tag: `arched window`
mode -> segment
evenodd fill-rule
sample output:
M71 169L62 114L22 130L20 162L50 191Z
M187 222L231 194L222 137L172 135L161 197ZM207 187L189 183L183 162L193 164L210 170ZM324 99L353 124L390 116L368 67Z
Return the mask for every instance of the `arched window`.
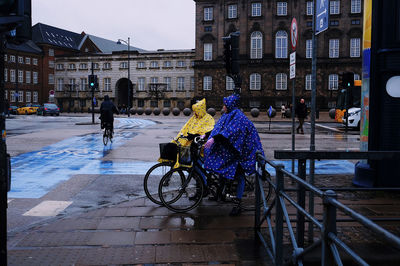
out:
M258 31L256 31L251 34L251 45L250 58L253 59L261 59L262 57L262 33Z
M261 75L257 73L254 73L250 75L250 90L260 90L261 88Z
M287 75L284 73L278 73L276 76L276 90L287 90Z
M288 48L287 50L288 44L288 36L286 32L284 31L279 31L276 33L275 54L276 58L287 58Z

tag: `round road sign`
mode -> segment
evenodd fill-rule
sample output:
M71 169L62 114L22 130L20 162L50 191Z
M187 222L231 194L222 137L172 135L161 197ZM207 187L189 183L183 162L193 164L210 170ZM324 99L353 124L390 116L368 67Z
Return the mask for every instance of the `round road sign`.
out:
M297 22L295 18L293 18L291 24L290 32L291 34L291 45L293 50L295 50L297 45L298 39L298 29Z

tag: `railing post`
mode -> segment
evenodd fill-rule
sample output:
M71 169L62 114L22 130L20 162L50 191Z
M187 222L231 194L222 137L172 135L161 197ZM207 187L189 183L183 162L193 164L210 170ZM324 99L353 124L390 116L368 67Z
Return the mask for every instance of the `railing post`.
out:
M337 234L336 225L336 207L330 203L330 199L332 198L336 199L337 197L336 193L332 190L328 190L324 192L323 203L323 207L324 209L323 216L322 245L322 254L321 261L323 266L330 265L334 265L334 260L333 255L329 246L331 242L328 237L329 233Z
M283 210L280 199L281 198L281 194L284 190L284 176L282 171L283 165L277 165L276 172L276 185L277 189L276 194L277 198L276 205L276 229L275 234L276 244L275 261L275 265L283 265Z
M260 208L261 200L260 181L260 171L262 166L259 165L261 164L257 161L256 177L255 184L255 214L254 229L255 239L257 243L259 242L259 238L258 233L260 230Z
M297 222L296 226L297 232L297 241L298 247L304 248L305 224L305 219L301 212L298 209L297 214ZM298 205L304 209L305 207L305 188L301 185L298 182L297 187L297 201ZM298 166L298 171L299 177L303 180L307 179L306 178L306 159L299 159Z

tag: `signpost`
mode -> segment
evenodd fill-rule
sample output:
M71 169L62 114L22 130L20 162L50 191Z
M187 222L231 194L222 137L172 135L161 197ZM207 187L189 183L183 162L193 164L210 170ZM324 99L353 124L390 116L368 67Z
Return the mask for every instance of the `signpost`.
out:
M292 106L291 110L292 120L292 133L291 131L292 139L292 151L295 151L295 83L296 61L296 48L298 41L298 29L297 22L295 18L293 18L291 24L290 32L291 40L291 44L293 51L290 55L290 79L292 79ZM293 159L292 161L292 173L296 172L295 171L295 163Z
M315 8L316 10L315 27L315 34L318 34L328 29L329 17L329 1L327 0L317 0L316 2L317 4Z

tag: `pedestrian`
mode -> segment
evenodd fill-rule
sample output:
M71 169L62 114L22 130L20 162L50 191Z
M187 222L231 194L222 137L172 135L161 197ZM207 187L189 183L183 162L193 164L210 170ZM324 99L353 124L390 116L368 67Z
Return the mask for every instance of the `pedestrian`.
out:
M303 98L301 98L295 109L295 113L297 116L299 121L299 125L296 129L296 132L299 133L304 134L303 126L305 118L307 117L307 107Z
M7 113L7 117L10 117L10 112L9 108L10 110L10 105L8 99L6 99L5 102L5 111L4 109L5 113L6 115Z
M239 108L240 97L237 93L223 99L223 107L224 113L218 121L210 135L209 139L205 145L205 156L204 165L205 169L213 172L219 175L221 181L238 179L237 195L236 196L238 200L237 205L231 210L230 215L239 215L241 211L241 199L243 194L245 182L244 177L245 174L252 175L256 169L256 151L261 151L264 156L263 150L258 133L254 125Z
M112 133L113 135L113 131L114 113L119 114L119 112L115 105L114 104L110 99L108 95L104 95L104 100L101 105L100 110L101 129L105 128L108 124L109 125Z
M281 118L285 118L286 107L285 104L282 104L281 109Z

